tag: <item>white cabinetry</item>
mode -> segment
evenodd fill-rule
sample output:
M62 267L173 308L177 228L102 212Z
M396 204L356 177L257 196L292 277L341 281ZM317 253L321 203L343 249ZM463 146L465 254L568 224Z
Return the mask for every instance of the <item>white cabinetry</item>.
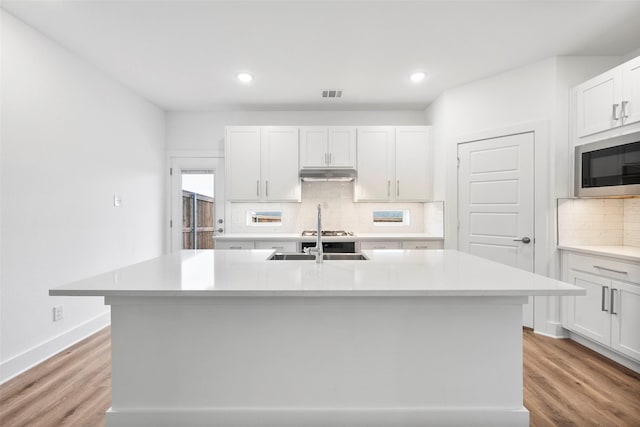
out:
M421 202L429 200L431 196L431 170L429 162L429 127L422 126L390 127L375 126L358 128L358 149L357 162L358 176L355 191L355 201L394 201Z
M261 127L247 126L245 127L227 127L225 141L226 186L226 198L230 201L300 201L300 183L298 167L298 127Z
M386 201L391 200L391 183L395 176L394 165L392 160L394 147L394 131L392 127L374 126L376 127L361 127L357 129L358 144L357 167L358 175L355 187L355 201Z
M640 362L640 265L599 257L582 255L563 250L563 280L586 289L588 295L577 297L565 297L563 308L563 326L572 331Z
M428 201L431 197L431 180L429 156L429 127L423 126L407 126L395 128L395 169L396 191L395 195L397 201Z
M245 241L238 241L240 240L230 241L216 240L215 245L215 249L233 249L237 250L246 249L254 249L254 242L249 240Z
M401 244L402 249L443 249L443 240L430 240L428 241L402 241Z
M401 249L401 243L398 241L362 241L360 244L360 250L383 249Z
M300 127L300 168L307 168L319 167L320 168L333 167L356 168L356 132L354 127Z
M255 249L273 249L279 252L297 252L298 243L293 241L255 241Z
M576 99L576 128L578 137L583 137L640 121L640 56L579 85L575 87Z
M360 244L360 250L381 249L443 249L443 241L439 240L418 241L414 240L401 241L386 240L382 241L362 241Z

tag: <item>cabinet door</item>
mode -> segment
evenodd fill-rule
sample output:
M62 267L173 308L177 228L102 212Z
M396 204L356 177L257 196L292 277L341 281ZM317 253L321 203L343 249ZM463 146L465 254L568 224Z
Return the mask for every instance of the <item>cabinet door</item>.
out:
M327 143L328 141L328 131L327 127L301 127L299 131L300 133L300 141L299 145L300 155L300 167L326 167L328 163Z
M623 124L629 124L640 121L640 57L638 57L622 65L623 81L623 90L622 101L626 104L624 105Z
M226 249L237 250L250 249L254 249L254 241L224 241L218 240L215 244L215 249Z
M279 252L297 252L297 242L277 241L255 241L255 249L273 249Z
M394 132L392 127L358 127L357 132L358 143L357 150L357 180L355 188L355 201L389 201L391 196L391 183L393 175L393 164L390 159L393 153Z
M567 324L569 329L605 345L610 345L611 339L611 317L609 312L610 306L610 296L611 280L592 275L579 272L569 269L568 278L569 283L582 287L586 289L586 296L569 297L567 306L568 310L568 314Z
M577 106L576 110L577 116L577 133L579 137L583 137L592 134L610 129L617 126L621 125L622 121L620 116L622 92L621 69L617 67L594 78L576 87L577 93L576 92Z
M261 133L259 127L227 127L225 139L226 199L230 201L256 201L261 199Z
M402 244L398 241L364 241L360 243L360 250L384 249L400 249Z
M402 249L443 249L443 241L439 240L434 240L432 241L403 241L401 245Z
M612 348L637 360L640 361L640 284L637 285L615 281L611 281L611 320L612 324L611 333L611 344Z
M396 128L395 142L395 183L391 183L395 188L396 201L426 201L430 199L431 195L431 178L429 158L429 128L424 126L417 126L413 127L400 127Z
M262 128L262 182L264 186L264 199L271 201L290 201L299 202L301 195L299 172L298 137L298 127L272 127Z
M356 130L352 127L332 127L328 129L328 162L331 167L345 167L356 168L356 157L357 153L356 148Z

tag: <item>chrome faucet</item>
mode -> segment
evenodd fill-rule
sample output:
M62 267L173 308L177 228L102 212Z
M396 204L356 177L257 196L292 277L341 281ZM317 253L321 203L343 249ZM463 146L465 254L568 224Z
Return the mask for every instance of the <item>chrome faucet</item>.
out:
M316 248L306 248L305 251L310 254L311 253L315 253L315 259L316 263L323 263L323 246L321 236L322 236L321 217L321 206L322 205L318 204L317 209L317 233Z

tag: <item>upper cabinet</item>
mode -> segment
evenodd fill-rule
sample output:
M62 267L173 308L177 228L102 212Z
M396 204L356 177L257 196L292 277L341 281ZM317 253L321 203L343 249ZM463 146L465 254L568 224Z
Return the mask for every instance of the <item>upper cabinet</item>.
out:
M356 168L356 127L300 127L300 168L325 168L329 167L338 168L342 167L347 168Z
M429 153L430 147L429 140L430 128L426 126L405 126L397 127L374 126L358 128L357 178L354 197L356 201L378 201L423 202L431 199L431 173Z
M279 127L235 126L226 128L225 144L226 188L226 198L230 201L250 201L299 202L301 198L298 157L298 127Z
M584 137L634 123L640 122L640 56L581 84L575 87L576 105L576 129L578 137Z

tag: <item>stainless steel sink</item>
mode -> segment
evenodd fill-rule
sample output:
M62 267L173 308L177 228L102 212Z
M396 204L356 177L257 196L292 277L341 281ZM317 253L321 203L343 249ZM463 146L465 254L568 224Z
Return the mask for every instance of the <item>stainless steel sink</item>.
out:
M336 260L369 260L364 254L360 253L323 253L323 259L327 261ZM268 260L315 260L315 254L295 253L275 253L269 257Z

